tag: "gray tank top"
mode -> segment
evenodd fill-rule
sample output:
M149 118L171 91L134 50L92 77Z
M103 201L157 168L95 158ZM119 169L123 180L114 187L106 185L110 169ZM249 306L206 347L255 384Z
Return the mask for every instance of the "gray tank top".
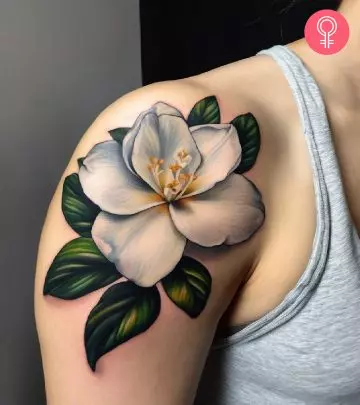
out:
M275 309L226 338L215 342L209 356L198 391L196 405L340 405L360 404L360 240L349 213L322 95L316 82L300 58L287 47L277 45L257 53L272 56L281 69L287 80L296 101L312 162L317 211L317 224L311 256L304 272L294 288Z

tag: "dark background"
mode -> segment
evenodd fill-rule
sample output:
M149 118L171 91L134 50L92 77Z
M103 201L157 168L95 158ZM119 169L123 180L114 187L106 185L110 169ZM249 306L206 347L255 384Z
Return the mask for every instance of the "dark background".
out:
M144 84L171 79L177 79L197 74L228 63L254 55L258 51L276 44L284 44L295 41L303 36L305 24L310 15L321 9L337 9L339 0L296 0L291 8L286 7L291 3L286 0L265 1L255 0L248 1L242 0L185 0L175 3L168 0L140 0L143 80Z

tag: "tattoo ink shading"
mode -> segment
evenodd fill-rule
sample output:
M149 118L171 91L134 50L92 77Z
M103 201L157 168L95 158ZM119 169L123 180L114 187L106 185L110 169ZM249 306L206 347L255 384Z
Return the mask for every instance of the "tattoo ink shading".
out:
M91 311L86 324L84 338L88 364L94 372L99 358L150 328L155 322L161 310L161 300L157 285L161 283L168 298L190 318L197 318L205 308L211 292L212 278L205 266L193 258L183 255L186 242L190 241L204 247L242 243L255 233L264 221L265 211L259 191L244 175L255 164L260 147L260 132L255 117L250 113L239 115L227 124L221 123L220 109L216 97L209 96L196 103L186 119L174 106L159 102L140 114L131 128L117 128L108 132L113 139L95 145L85 157L78 159L79 172L67 176L63 184L62 210L67 223L80 236L65 245L55 257L46 276L43 294L66 300L77 299L111 284Z

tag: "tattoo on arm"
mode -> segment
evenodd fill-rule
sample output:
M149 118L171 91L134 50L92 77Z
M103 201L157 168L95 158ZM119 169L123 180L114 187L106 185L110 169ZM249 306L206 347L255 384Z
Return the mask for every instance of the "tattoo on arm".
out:
M211 292L212 277L204 265L192 258L183 255L187 240L205 247L239 244L250 238L260 227L264 220L265 211L260 192L243 174L253 167L260 149L260 132L255 117L250 113L239 115L229 123L221 123L220 110L215 96L209 96L197 102L186 119L174 106L159 102L139 115L132 128L119 128L109 131L112 139L95 145L85 157L78 160L79 171L68 176L63 183L62 210L66 221L80 236L65 245L53 260L45 280L43 294L66 300L78 299L112 283L89 314L85 329L85 345L88 363L94 372L98 358L153 326L161 310L161 300L157 285L161 283L169 299L192 319L198 317L204 309Z

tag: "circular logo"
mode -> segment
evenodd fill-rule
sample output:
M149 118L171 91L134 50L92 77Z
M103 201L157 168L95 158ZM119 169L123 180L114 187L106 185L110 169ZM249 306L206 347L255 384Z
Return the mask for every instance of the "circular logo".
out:
M311 49L320 54L327 55L335 54L344 48L349 38L349 26L347 21L343 15L337 11L325 9L326 10L321 10L313 14L308 20L305 27L305 38Z

